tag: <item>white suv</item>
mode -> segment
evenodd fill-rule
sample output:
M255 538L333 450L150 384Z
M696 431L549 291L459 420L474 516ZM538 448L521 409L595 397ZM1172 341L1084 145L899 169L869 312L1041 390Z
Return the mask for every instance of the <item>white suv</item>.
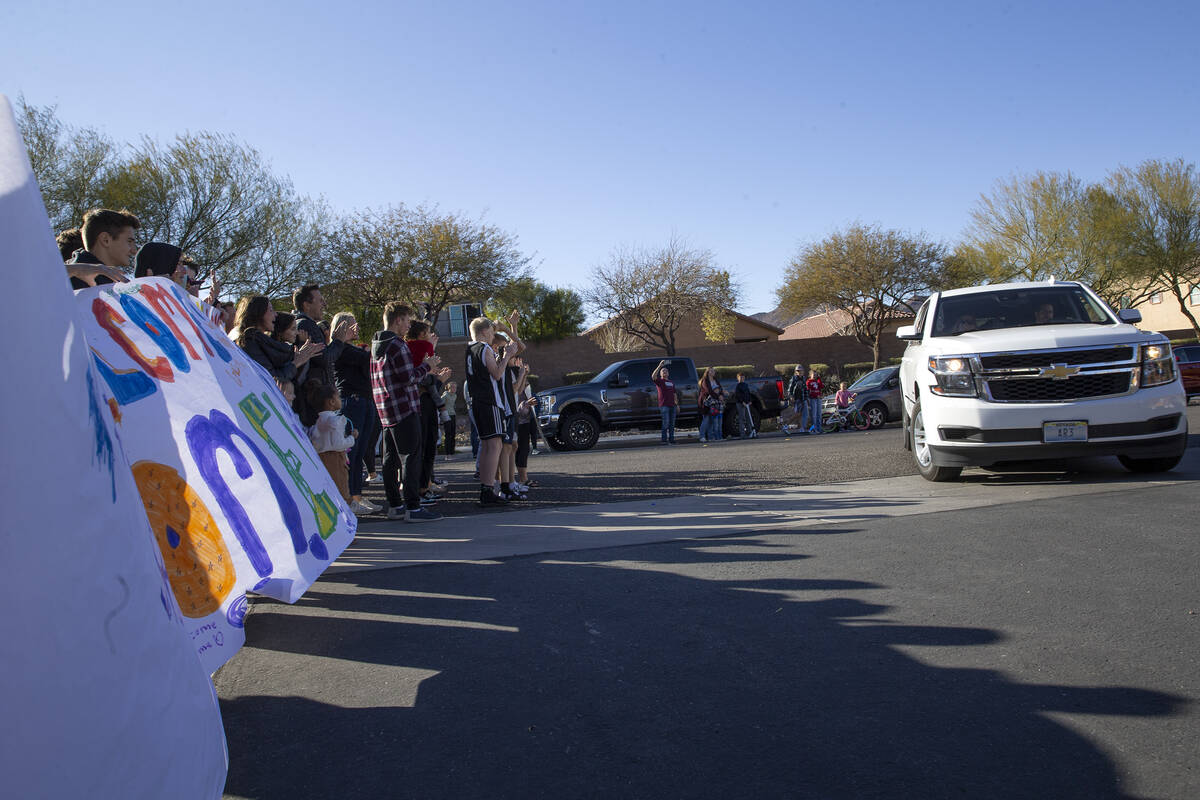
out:
M900 327L896 336L909 341L900 369L906 449L912 450L920 473L931 482L957 479L963 466L988 466L998 462L1113 454L1131 471L1157 472L1172 469L1184 455L1187 437L1186 398L1167 339L1159 333L1143 332L1129 323L1141 321L1138 311L1113 312L1087 287L1075 282L1052 281L1043 283L999 284L935 293L919 309L914 326Z

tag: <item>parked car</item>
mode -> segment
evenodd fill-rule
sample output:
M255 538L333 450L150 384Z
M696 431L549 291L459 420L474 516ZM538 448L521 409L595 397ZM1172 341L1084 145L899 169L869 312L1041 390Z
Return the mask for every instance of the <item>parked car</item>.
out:
M540 433L553 450L586 450L594 446L601 432L617 430L659 430L661 425L656 386L651 380L651 375L663 357L621 361L610 365L588 383L563 386L537 392L537 417ZM693 359L685 357L667 357L670 376L675 385L678 409L676 428L697 427L700 421L699 380ZM779 416L784 389L782 377L747 377L752 394L752 414L755 431L759 429L762 418ZM723 435L737 435L739 422L733 397L734 381L722 381L728 397Z
M1141 313L1127 308L1116 315L1087 287L1077 282L1053 281L1034 283L988 285L935 293L919 308L914 325L899 327L897 337L909 341L900 369L906 449L913 451L919 474L931 481L954 480L965 466L986 466L1008 461L1114 455L1132 472L1157 472L1172 469L1184 455L1188 433L1185 394L1168 339L1161 334L1136 329Z
M861 377L848 387L849 391L855 395L849 406L850 409L861 409L871 428L878 428L888 422L900 419L902 412L902 397L899 385L899 366L876 369ZM831 394L823 399L823 412L831 412L835 406L835 396Z
M1185 392L1189 400L1193 397L1200 396L1200 345L1188 345L1175 348L1174 353L1183 384Z

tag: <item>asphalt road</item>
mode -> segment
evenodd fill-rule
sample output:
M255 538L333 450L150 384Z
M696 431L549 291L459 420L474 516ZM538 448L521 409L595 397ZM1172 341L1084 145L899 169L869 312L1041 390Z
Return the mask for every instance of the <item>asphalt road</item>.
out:
M1067 485L1090 476L967 472L966 479L1014 500L986 507L622 547L348 573L321 579L295 606L257 600L246 626L247 646L215 676L230 749L229 798L787 797L792 798L1192 798L1200 796L1200 670L1200 591L1195 513L1195 458L1191 469L1152 487L1130 479L1087 495L1021 501L1022 484ZM913 472L895 429L875 433L662 447L640 444L533 458L548 504L648 498L740 485L761 487ZM461 461L444 470L466 488L470 466ZM1113 463L1070 465L1071 469L1112 474ZM438 527L427 524L410 533L436 542Z
M664 446L651 436L609 437L592 450L579 452L554 452L546 448L529 460L529 474L540 483L521 507L551 507L565 504L618 502L652 499L740 488L749 490L917 474L910 452L903 449L902 430L897 422L875 431L785 436L775 431L751 440L728 440L701 445L692 431L675 446ZM479 513L497 513L494 508L478 508L478 483L473 477L474 465L468 448L447 461L439 454L434 474L450 483L446 497L435 507L442 514L457 516ZM1086 461L1036 465L1033 469L1088 470L1093 466ZM1187 409L1193 438L1200 436L1200 403ZM367 497L381 505L387 504L381 484L368 484ZM382 513L362 518L371 521L384 519ZM1113 465L1116 459L1103 459ZM982 470L967 470L968 475Z

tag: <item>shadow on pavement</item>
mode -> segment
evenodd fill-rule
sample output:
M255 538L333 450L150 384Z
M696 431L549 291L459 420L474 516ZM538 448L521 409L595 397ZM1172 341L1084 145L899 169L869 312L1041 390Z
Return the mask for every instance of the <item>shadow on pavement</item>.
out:
M746 535L476 564L355 573L321 581L297 607L257 603L247 648L218 675L231 760L227 793L250 798L347 797L473 798L478 797L991 797L1122 798L1114 763L1087 739L1046 716L1055 711L1147 716L1170 714L1182 699L1134 688L1028 685L993 670L930 667L896 646L980 646L1003 638L990 629L888 624L888 607L852 597L815 596L813 592L871 592L885 587L831 576L806 581L784 577L805 555ZM822 529L794 533L797 546Z

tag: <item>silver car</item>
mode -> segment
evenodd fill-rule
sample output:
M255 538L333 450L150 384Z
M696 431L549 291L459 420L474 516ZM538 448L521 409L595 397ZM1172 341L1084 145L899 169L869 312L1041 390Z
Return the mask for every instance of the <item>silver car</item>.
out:
M855 396L848 407L861 409L871 428L877 428L888 422L898 420L901 415L901 396L898 373L900 367L895 366L877 369L861 377L847 388ZM834 394L823 398L823 409L826 413L835 407Z

